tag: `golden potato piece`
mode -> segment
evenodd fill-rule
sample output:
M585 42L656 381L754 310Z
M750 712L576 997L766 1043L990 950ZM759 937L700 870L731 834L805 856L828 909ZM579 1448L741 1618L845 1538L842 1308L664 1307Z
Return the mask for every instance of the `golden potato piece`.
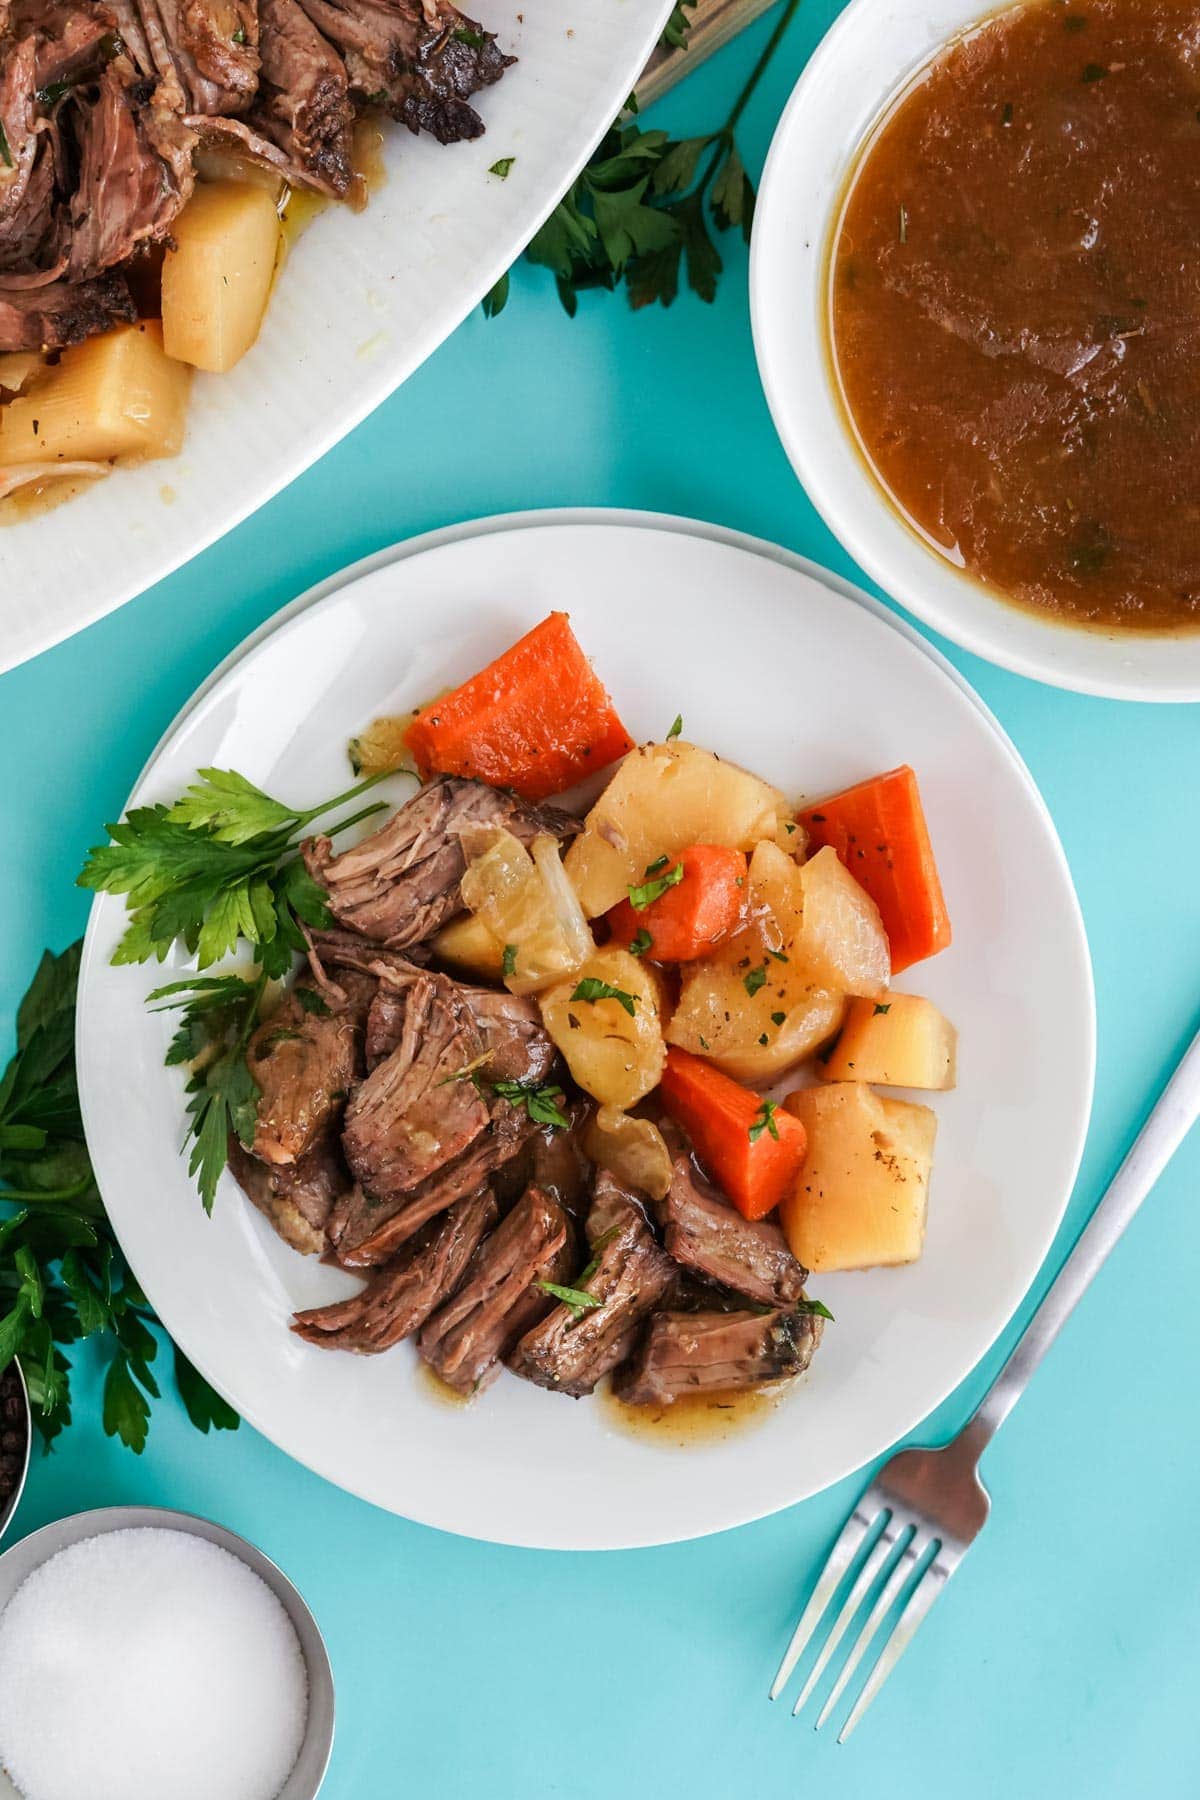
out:
M0 466L85 460L104 461L121 456L162 457L177 455L183 440L191 370L164 355L161 325L149 320L119 327L64 350L58 363L33 376L20 396L0 410Z
M545 988L579 967L594 949L592 935L563 868L557 838L539 833L529 851L513 834L498 826L475 823L464 828L460 837L469 863L461 882L461 899L501 947L503 978L511 992L522 995Z
M257 339L273 282L281 231L275 200L261 186L235 181L200 183L171 228L175 246L166 252L162 274L162 315L164 344L168 355L207 371L224 372L233 367Z
M955 1087L957 1031L928 999L892 991L885 1004L870 998L857 998L850 1003L840 1037L820 1072L827 1081L858 1081L913 1089L946 1090Z
M787 809L781 794L759 778L691 744L675 741L642 745L627 756L588 815L584 832L575 840L566 856L566 869L589 919L596 917L626 897L628 886L642 882L649 864L700 842L749 851L759 839L774 836Z
M803 928L803 871L775 842L765 841L756 846L748 871L748 924L705 959L683 966L680 998L667 1032L668 1042L709 1059L735 1078L757 1085L770 1080L830 1039L842 1019L843 995L815 982L807 966L792 953Z
M874 996L886 989L890 980L890 950L878 907L840 861L835 851L826 846L801 869L802 921L800 933L792 940L788 951L812 984L848 994Z
M805 1090L789 1095L784 1106L803 1122L808 1136L807 1152L793 1191L780 1202L779 1219L794 1255L815 1274L916 1261L923 1246L928 1190L937 1118L928 1107L878 1096L864 1084L849 1082Z
M608 948L597 951L567 980L547 990L538 997L547 1031L565 1058L575 1083L605 1106L625 1112L659 1083L667 1057L661 1029L661 992L656 972L624 949ZM598 994L601 987L617 991L625 1000ZM598 997L575 999L580 988Z
M503 946L482 920L468 913L452 921L436 933L431 942L436 956L459 972L487 981L500 981L503 973Z

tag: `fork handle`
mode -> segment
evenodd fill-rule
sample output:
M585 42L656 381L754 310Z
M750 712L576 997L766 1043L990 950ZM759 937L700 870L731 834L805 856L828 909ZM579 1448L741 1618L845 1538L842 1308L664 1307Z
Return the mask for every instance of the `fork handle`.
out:
M1011 1410L1042 1359L1200 1113L1200 1035L1198 1031L1077 1242L977 1410L959 1435L979 1454Z

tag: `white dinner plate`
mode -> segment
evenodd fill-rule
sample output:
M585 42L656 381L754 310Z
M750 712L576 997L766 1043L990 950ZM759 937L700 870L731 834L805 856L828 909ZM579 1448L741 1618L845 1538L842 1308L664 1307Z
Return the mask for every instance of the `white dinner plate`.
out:
M955 932L953 947L900 983L932 997L961 1028L959 1088L934 1099L940 1122L926 1252L914 1267L814 1279L809 1287L836 1315L807 1377L753 1429L681 1450L669 1439L627 1434L599 1400L568 1401L505 1375L467 1408L434 1399L409 1345L365 1359L308 1347L286 1329L293 1310L354 1290L354 1279L286 1249L226 1175L207 1219L181 1161L182 1079L162 1065L171 1023L144 1010L144 993L185 967L113 968L108 961L125 922L121 900L98 897L90 920L80 985L78 1057L83 1112L97 1176L122 1244L155 1308L188 1354L249 1421L289 1453L345 1488L410 1518L482 1538L535 1547L613 1548L677 1540L735 1525L813 1494L881 1452L939 1403L988 1348L1016 1307L1051 1243L1079 1163L1093 1087L1094 1008L1087 944L1068 870L1048 813L1014 747L948 664L874 602L780 550L681 521L599 513L518 517L415 542L289 613L205 687L158 750L129 804L173 800L201 765L232 766L280 797L305 804L345 784L347 739L378 714L403 710L471 673L554 607L569 607L574 628L635 736L661 735L681 711L687 736L758 771L794 795L815 796L905 760L918 770Z
M479 140L446 146L392 124L385 126L384 175L363 215L333 206L317 217L291 250L275 288L259 341L232 372L194 380L185 442L180 457L118 471L50 513L0 528L0 672L87 626L170 573L254 511L322 455L417 369L493 286L553 208L621 109L657 40L672 0L525 0L523 7L478 0L473 10L519 61L475 99L487 130ZM507 179L488 173L493 163L512 157Z

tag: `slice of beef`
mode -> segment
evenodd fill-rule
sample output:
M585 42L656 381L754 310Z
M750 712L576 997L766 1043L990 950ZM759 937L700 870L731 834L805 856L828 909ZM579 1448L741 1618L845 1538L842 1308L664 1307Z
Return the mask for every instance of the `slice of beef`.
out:
M15 0L9 12L8 32L16 39L33 35L37 44L36 87L49 95L90 75L117 51L113 22L105 7L90 0L81 5L77 0Z
M155 76L178 93L178 111L199 115L236 114L245 111L257 94L259 67L259 16L255 0L106 0L125 45L142 76Z
M235 1135L229 1139L229 1168L255 1206L263 1213L283 1240L301 1253L322 1255L327 1247L327 1225L335 1204L351 1187L351 1179L339 1151L335 1131L328 1127L301 1157L289 1164L268 1164L246 1151Z
M471 1015L482 1042L480 1076L485 1082L510 1081L539 1085L545 1082L554 1064L556 1052L535 1003L528 998L455 984ZM367 1028L367 1064L369 1069L388 1056L400 1040L411 982L409 971L395 976L385 964L375 963L372 971L380 976L380 985L369 1014Z
M640 1323L673 1284L676 1267L658 1245L635 1196L605 1171L599 1172L586 1228L593 1260L572 1284L601 1302L582 1313L562 1302L516 1344L507 1361L515 1373L541 1386L578 1397L592 1392L599 1380L630 1355Z
M192 157L196 138L152 78L139 77L124 54L109 62L96 83L72 95L79 157L77 186L70 203L71 237L69 272L73 280L82 281L126 260L140 243L163 237L190 195L194 184Z
M305 1001L316 990L300 983L253 1033L246 1050L249 1069L260 1089L253 1154L274 1165L295 1162L330 1122L338 1117L353 1083L362 1072L365 1019L375 984L368 976L348 976L345 1004L333 1009L321 995Z
M301 0L314 25L343 53L352 85L363 98L384 106L413 132L428 130L444 144L482 135L484 124L468 101L477 90L498 80L514 59L501 53L492 34L444 0Z
M659 1312L652 1317L631 1363L614 1379L614 1393L627 1403L640 1405L669 1404L682 1395L739 1390L800 1373L807 1367L822 1334L823 1321L803 1311L774 1309L766 1312Z
M301 846L310 875L327 891L330 909L341 925L399 950L418 943L463 910L459 887L466 863L459 834L468 822L503 826L526 843L542 831L565 839L578 832L579 822L556 808L536 808L478 782L445 776L432 782L399 809L383 826L360 843L335 856L329 838L318 835Z
M259 0L261 75L259 96L250 121L285 152L291 164L304 170L308 183L340 198L348 193L353 176L352 145L353 114L345 65L334 49L321 35L296 0Z
M457 1203L404 1246L399 1256L365 1284L361 1292L345 1301L299 1313L291 1328L303 1339L320 1347L366 1353L382 1352L416 1331L436 1308L452 1296L478 1243L497 1219L497 1206L489 1190L485 1188Z
M671 1187L660 1208L666 1249L676 1262L709 1281L767 1306L787 1306L800 1298L807 1272L792 1255L779 1225L773 1220L747 1221L699 1174L689 1156L681 1155L674 1160Z
M336 1208L329 1225L330 1244L337 1262L349 1269L376 1267L388 1261L428 1220L471 1193L500 1170L518 1153L528 1128L522 1116L507 1108L461 1158L439 1169L410 1194L383 1201L365 1194L359 1186Z
M515 1342L552 1304L537 1282L541 1280L561 1280L570 1264L572 1231L565 1212L547 1195L532 1186L475 1253L458 1293L427 1322L418 1341L420 1354L443 1380L461 1392L474 1393L495 1377L501 1360Z
M349 1164L367 1194L382 1199L409 1194L444 1166L461 1156L489 1127L491 1115L487 1100L468 1076L457 1078L478 1060L483 1046L470 1014L451 981L422 972L414 977L406 992L401 1032L395 1048L360 1085L347 1110L343 1141Z
M7 266L12 260L9 245L12 219L20 214L39 151L37 84L37 40L30 35L18 42L0 42L0 124L3 128L7 153L0 167L0 250Z
M124 277L109 273L94 280L76 283L60 279L47 286L13 288L0 275L0 351L56 349L69 346L120 323L133 323L137 313Z

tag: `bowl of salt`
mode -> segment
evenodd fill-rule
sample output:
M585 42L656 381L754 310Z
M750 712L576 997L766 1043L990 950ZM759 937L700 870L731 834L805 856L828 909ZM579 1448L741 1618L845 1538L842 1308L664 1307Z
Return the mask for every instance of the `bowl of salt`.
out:
M126 1506L78 1514L36 1532L0 1556L0 1800L263 1800L314 1800L323 1782L333 1741L334 1693L331 1668L318 1626L298 1591L269 1559L239 1536L205 1519L159 1508Z

